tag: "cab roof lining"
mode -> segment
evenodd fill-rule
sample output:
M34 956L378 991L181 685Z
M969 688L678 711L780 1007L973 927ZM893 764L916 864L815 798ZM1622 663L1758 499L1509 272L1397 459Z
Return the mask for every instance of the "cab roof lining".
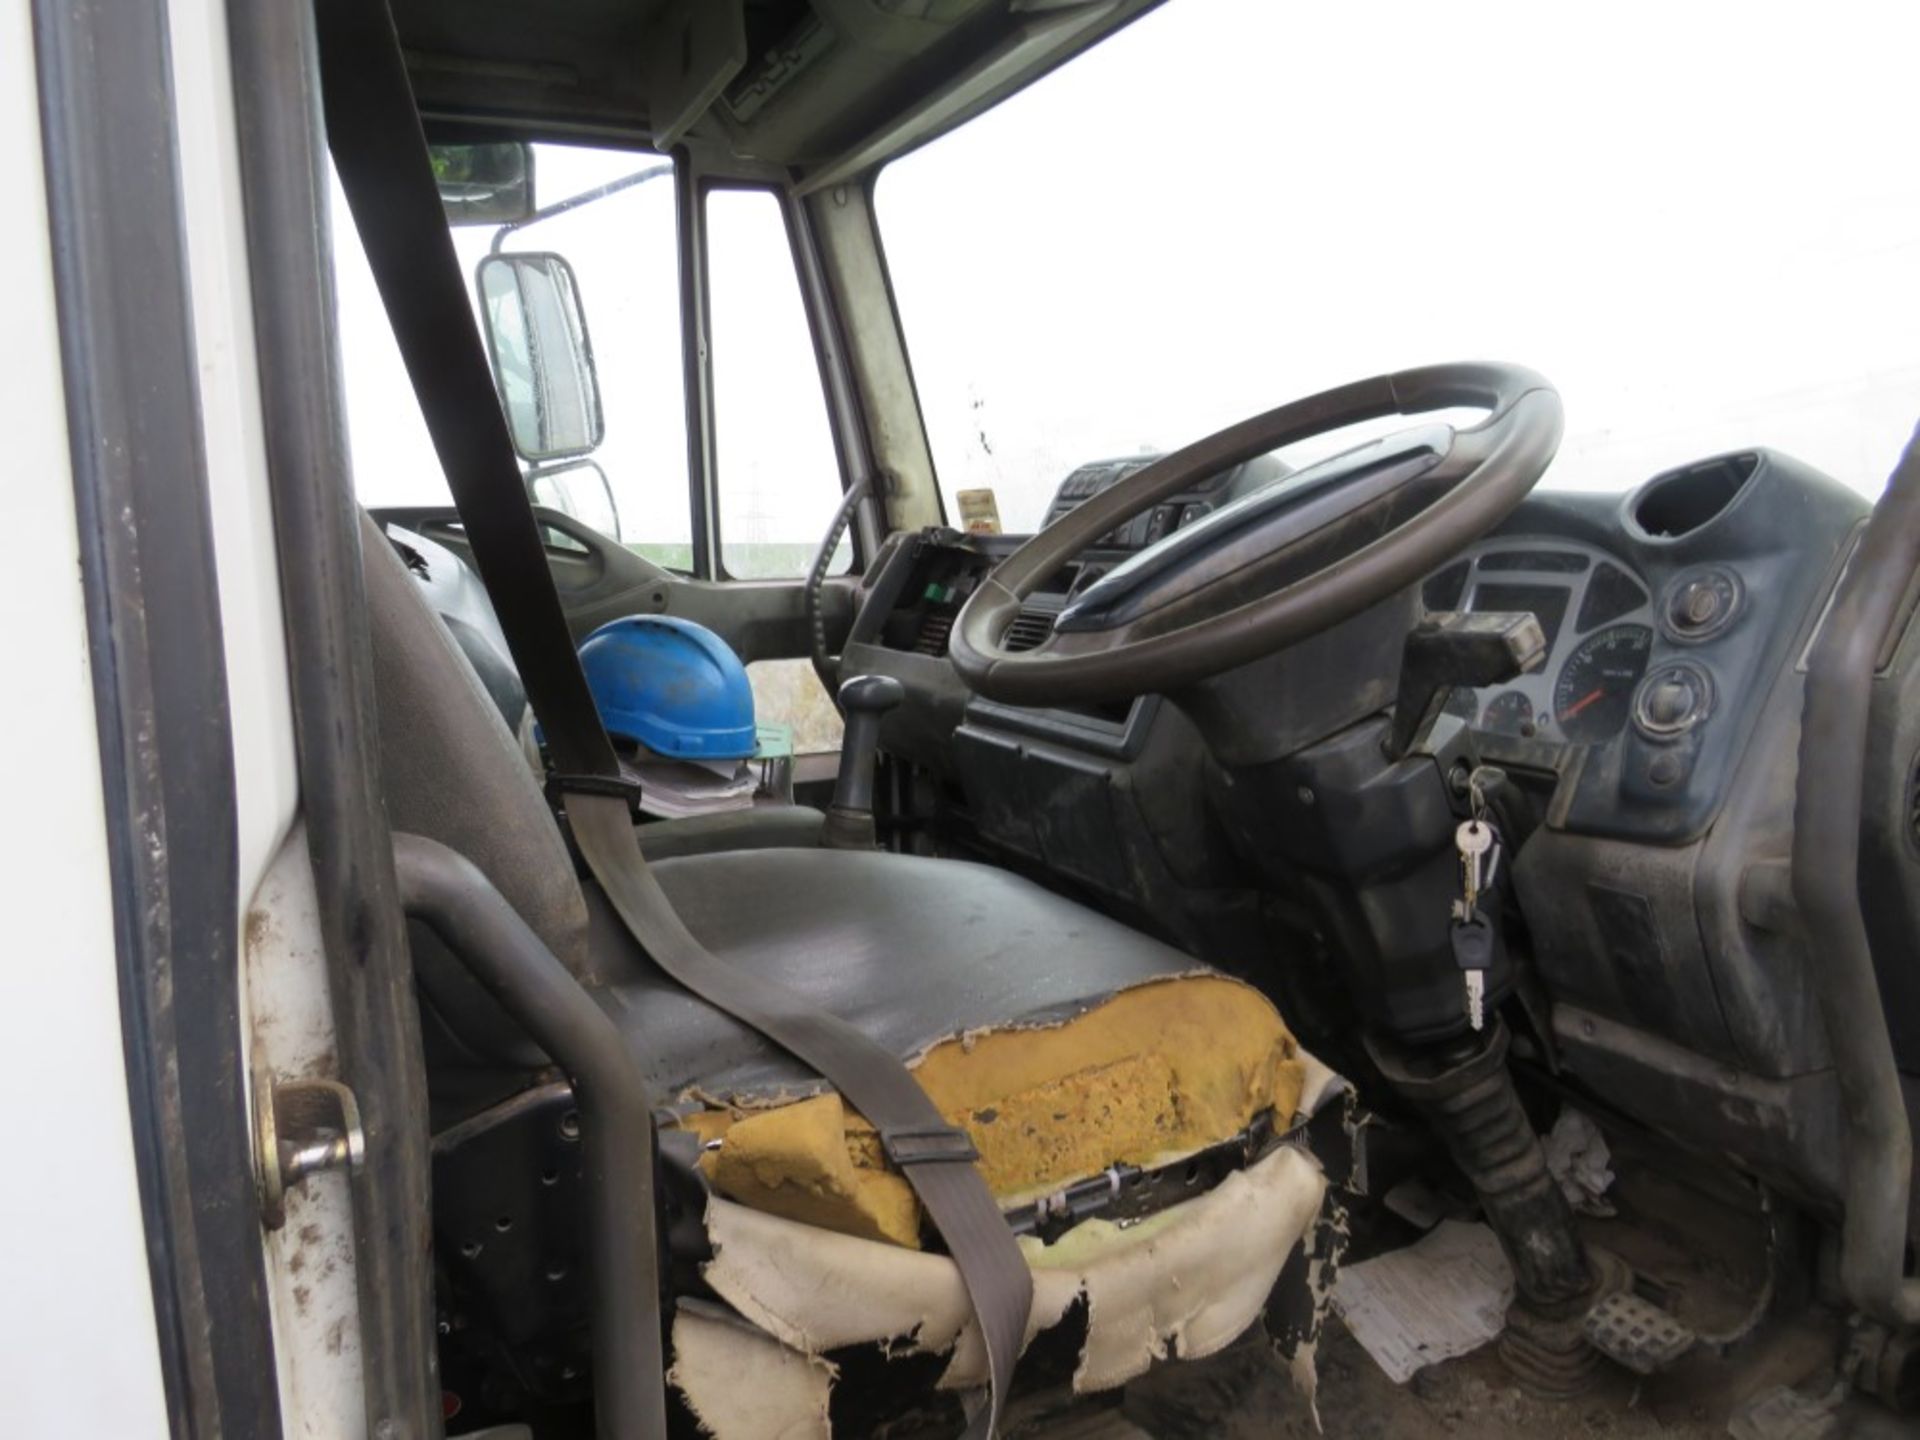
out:
M771 166L799 179L838 180L891 158L1003 99L1155 5L1161 0L549 0L391 0L421 110L437 138L506 133L526 138L594 138L656 149L684 138L708 171L762 174ZM702 91L676 119L674 90L690 69L711 73L718 96L708 105ZM737 7L716 27L714 6Z

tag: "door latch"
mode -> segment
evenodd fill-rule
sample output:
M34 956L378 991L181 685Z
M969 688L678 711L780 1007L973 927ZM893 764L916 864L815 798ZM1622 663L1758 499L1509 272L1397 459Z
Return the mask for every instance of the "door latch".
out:
M314 1173L345 1167L356 1172L364 1161L365 1141L358 1105L352 1091L340 1081L321 1079L275 1081L262 1069L256 1068L252 1084L256 1175L263 1226L278 1231L286 1223L285 1193Z

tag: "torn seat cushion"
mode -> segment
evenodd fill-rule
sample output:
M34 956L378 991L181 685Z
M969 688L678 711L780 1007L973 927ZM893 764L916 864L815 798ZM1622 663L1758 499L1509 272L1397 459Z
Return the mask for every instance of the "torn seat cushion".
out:
M1028 1235L1019 1240L1036 1280L1027 1343L1079 1316L1072 1390L1084 1394L1121 1386L1166 1359L1198 1360L1219 1353L1267 1315L1269 1338L1311 1405L1315 1388L1314 1355L1344 1240L1344 1221L1329 1180L1301 1134L1191 1199L1127 1225L1089 1218L1048 1244ZM709 1204L707 1226L713 1253L702 1275L721 1305L683 1296L672 1319L670 1384L707 1433L725 1439L829 1440L839 1432L830 1417L840 1358L873 1347L891 1363L910 1356L942 1357L936 1388L963 1391L986 1381L985 1352L956 1268L943 1256L841 1235L717 1199ZM1345 1089L1325 1068L1306 1057L1302 1113L1333 1103Z
M1298 1049L1272 1005L1256 991L1164 945L1004 871L964 862L827 850L767 850L692 857L655 865L662 884L695 935L733 965L776 979L817 1006L842 1016L909 1062L943 1114L973 1135L989 1185L1004 1203L1020 1203L1121 1163L1152 1168L1235 1136L1268 1110L1282 1130L1292 1122L1302 1083ZM746 1027L690 997L653 968L590 893L600 996L632 1039L658 1095L681 1102L685 1124L711 1142L706 1171L716 1191L757 1209L861 1237L917 1245L920 1215L909 1185L887 1167L874 1132L807 1069Z

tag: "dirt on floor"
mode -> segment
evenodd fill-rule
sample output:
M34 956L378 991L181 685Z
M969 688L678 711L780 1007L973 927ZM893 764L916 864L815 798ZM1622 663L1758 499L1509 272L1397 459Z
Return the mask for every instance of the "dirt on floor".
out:
M1604 1437L1608 1440L1706 1440L1725 1436L1724 1420L1652 1412L1629 1375L1608 1375L1591 1395L1571 1403L1537 1401L1515 1387L1490 1349L1421 1370L1407 1385L1395 1385L1336 1320L1330 1321L1319 1351L1317 1404L1310 1404L1283 1369L1262 1354L1264 1346L1239 1346L1214 1360L1170 1368L1129 1389L1126 1417L1156 1440L1401 1440L1445 1440L1462 1435L1484 1440L1517 1440L1521 1437Z
M1309 1414L1274 1425L1255 1415L1220 1432L1223 1440L1279 1435L1322 1435L1330 1440L1434 1440L1461 1435L1503 1440L1509 1437L1557 1436L1627 1440L1658 1436L1663 1440L1697 1440L1725 1436L1724 1421L1714 1425L1705 1412L1658 1415L1646 1404L1642 1386L1624 1372L1606 1374L1591 1394L1573 1402L1537 1401L1514 1385L1490 1347L1459 1359L1427 1367L1404 1386L1394 1384L1336 1321L1330 1324L1320 1352L1318 1406L1322 1430L1316 1432ZM1284 1405L1281 1395L1272 1396L1277 1411Z
M1331 1320L1319 1349L1317 1405L1312 1406L1262 1344L1240 1345L1209 1361L1166 1367L1128 1389L1122 1425L1101 1434L1168 1440L1536 1440L1723 1440L1741 1402L1783 1384L1817 1395L1832 1383L1824 1336L1788 1328L1729 1363L1712 1360L1649 1381L1609 1366L1589 1394L1571 1403L1535 1399L1514 1385L1491 1347L1420 1371L1407 1385L1394 1384L1338 1322ZM1779 1437L1788 1440L1915 1440L1920 1423L1899 1419L1866 1402L1852 1401L1834 1415L1831 1429Z
M1425 1367L1404 1384L1395 1384L1334 1316L1328 1319L1317 1353L1317 1393L1311 1400L1297 1388L1260 1329L1207 1360L1163 1365L1128 1385L1120 1402L1070 1404L1009 1429L1011 1440L1451 1440L1723 1440L1920 1440L1920 1419L1895 1416L1869 1399L1851 1397L1839 1378L1850 1334L1841 1316L1801 1288L1776 1283L1805 1269L1791 1230L1782 1231L1751 1193L1628 1138L1616 1148L1610 1213L1581 1219L1583 1240L1632 1270L1638 1286L1702 1339L1669 1370L1647 1378L1605 1361L1588 1392L1572 1402L1539 1399L1517 1386L1492 1344L1459 1358ZM1352 1210L1348 1265L1415 1243L1422 1233L1382 1205ZM1471 1197L1456 1196L1457 1218L1471 1219Z

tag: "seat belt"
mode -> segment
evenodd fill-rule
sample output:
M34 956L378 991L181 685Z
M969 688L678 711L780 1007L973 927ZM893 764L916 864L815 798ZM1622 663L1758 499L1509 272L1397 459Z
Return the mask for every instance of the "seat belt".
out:
M641 855L625 781L578 661L465 289L387 0L316 0L323 100L330 149L391 324L480 571L550 749L569 827L581 855L637 943L663 972L690 992L781 1046L824 1077L878 1132L886 1156L905 1176L949 1250L984 1338L990 1376L986 1403L973 1406L965 1436L977 1440L994 1435L1031 1310L1032 1275L975 1161L979 1158L965 1130L949 1125L901 1059L843 1020L820 1010L775 981L744 975L712 954L685 926ZM595 1358L598 1364L645 1364L664 1399L659 1356Z

